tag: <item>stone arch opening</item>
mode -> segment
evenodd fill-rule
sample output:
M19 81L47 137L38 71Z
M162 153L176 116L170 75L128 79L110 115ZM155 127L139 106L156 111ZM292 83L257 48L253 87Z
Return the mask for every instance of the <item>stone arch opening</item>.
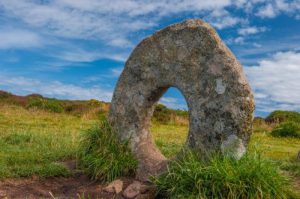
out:
M152 136L153 140L155 144L163 155L167 158L171 158L180 152L186 141L189 129L189 114L187 104L185 99L180 90L174 87L170 87L162 96L159 100L154 106L154 110L151 122L150 132Z
M149 130L151 117L153 113L153 106L170 87L176 87L185 98L188 105L190 118L189 129L186 146L193 149L201 154L207 154L217 151L225 152L229 149L231 155L238 158L243 155L251 134L254 105L253 95L245 77L242 67L231 52L223 43L212 27L208 24L200 20L188 20L184 22L172 25L143 40L134 50L128 59L115 89L109 115L109 119L117 134L119 140L130 140L132 151L139 162L137 174L137 178L141 180L147 180L149 176L158 174L166 169L167 159L162 155L153 142Z

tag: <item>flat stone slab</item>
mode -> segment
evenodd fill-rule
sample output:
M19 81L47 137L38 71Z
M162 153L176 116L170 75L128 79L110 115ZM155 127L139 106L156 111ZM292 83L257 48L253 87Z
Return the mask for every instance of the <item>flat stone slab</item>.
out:
M155 104L170 87L174 87L180 90L187 102L189 113L189 131L186 146L197 151L202 155L218 151L229 154L236 158L240 157L245 153L247 144L252 131L252 123L254 107L253 94L244 74L242 67L233 54L225 45L212 27L201 20L188 20L183 22L169 26L162 30L143 40L134 50L127 61L124 69L119 79L113 97L109 117L111 123L121 141L130 139L132 150L139 162L137 174L138 179L147 180L150 175L157 175L166 169L166 159L156 147L152 140L149 128Z

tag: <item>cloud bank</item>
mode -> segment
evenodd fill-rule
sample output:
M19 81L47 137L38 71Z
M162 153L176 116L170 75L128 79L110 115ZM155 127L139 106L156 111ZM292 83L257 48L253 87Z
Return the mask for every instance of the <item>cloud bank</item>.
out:
M281 109L286 110L296 110L300 111L300 52L292 51L286 52L279 52L267 59L260 61L258 65L245 68L251 86L255 93L255 95L257 110L263 112L269 112L275 110Z

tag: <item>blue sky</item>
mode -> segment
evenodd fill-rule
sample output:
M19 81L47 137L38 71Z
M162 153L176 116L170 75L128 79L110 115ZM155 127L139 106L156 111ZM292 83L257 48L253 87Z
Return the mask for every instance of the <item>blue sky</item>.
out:
M34 93L39 93L46 96L67 99L89 99L94 98L105 101L110 101L117 80L127 58L136 45L145 37L170 24L193 18L200 18L212 24L228 47L232 50L244 67L246 75L255 94L256 104L256 115L264 116L273 110L280 109L300 111L300 0L285 1L281 0L218 0L214 1L194 0L154 0L150 1L116 0L0 0L0 89L23 95ZM161 102L172 108L186 108L186 104L180 93L176 89L171 89L162 97Z

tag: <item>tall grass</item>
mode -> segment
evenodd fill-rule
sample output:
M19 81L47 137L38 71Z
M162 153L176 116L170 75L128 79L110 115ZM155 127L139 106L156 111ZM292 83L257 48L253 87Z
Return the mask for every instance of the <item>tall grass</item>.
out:
M80 165L86 172L91 178L106 181L111 181L118 177L123 176L134 176L137 165L137 161L134 157L129 148L129 142L120 143L116 138L115 133L109 123L105 118L100 124L96 125L88 130L84 133L80 142L79 157Z
M237 161L220 155L215 155L206 160L200 158L192 152L188 151L177 160L170 164L167 172L152 180L157 185L160 197L164 197L181 199L193 199L197 198L201 199L212 198L220 198L235 199L239 198L244 199L261 198L280 199L297 197L291 193L289 186L289 179L279 174L279 168L273 163L263 158L258 154L254 153L250 154L249 153Z

